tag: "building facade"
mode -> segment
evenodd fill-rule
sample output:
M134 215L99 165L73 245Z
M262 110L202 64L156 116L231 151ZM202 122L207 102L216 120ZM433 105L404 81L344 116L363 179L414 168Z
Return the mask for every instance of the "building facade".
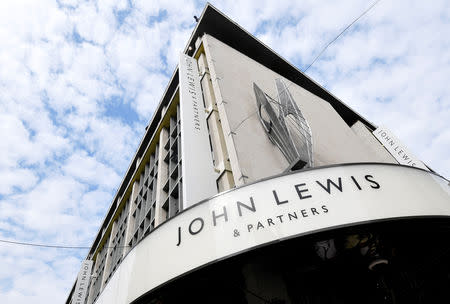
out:
M449 285L448 241L450 206L449 182L415 159L389 131L373 125L210 5L207 5L185 49L109 210L87 257L93 264L85 299L76 300L79 286L75 283L66 303L177 303L181 302L224 303L426 303L432 300L444 302L450 298L444 287Z

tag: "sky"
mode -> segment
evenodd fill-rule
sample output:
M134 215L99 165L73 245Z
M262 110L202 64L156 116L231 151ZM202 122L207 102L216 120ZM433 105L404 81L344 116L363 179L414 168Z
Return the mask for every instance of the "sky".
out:
M69 0L10 0L1 0L0 8L0 239L63 245L90 246L93 240L167 84L195 25L194 15L199 16L205 5L204 1L124 0L85 1ZM386 126L420 159L444 177L450 178L450 86L447 82L450 72L450 1L393 1L383 0L331 46L307 72L309 76L374 124ZM344 0L338 1L261 0L251 1L212 1L212 4L303 71L325 45L369 6L371 1ZM44 249L0 244L0 303L64 303L88 250Z

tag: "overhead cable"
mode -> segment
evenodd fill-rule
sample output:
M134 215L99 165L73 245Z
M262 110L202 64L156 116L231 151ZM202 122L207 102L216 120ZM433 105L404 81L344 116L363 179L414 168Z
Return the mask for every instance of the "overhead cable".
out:
M92 247L88 246L78 246L58 245L43 244L35 243L24 242L18 241L6 240L0 239L0 243L4 243L8 244L35 247L51 248L68 249L89 249ZM118 248L131 247L127 245L126 246L122 246L102 247L105 248Z

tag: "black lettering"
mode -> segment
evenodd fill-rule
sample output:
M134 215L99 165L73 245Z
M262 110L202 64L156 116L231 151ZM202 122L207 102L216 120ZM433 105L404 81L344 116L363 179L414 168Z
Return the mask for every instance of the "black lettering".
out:
M221 217L224 217L226 223L228 220L226 208L227 207L223 206L223 213L218 215L215 214L215 211L212 211L213 221L213 225L216 226L216 220Z
M315 209L317 208L311 208L311 211L313 215L319 215L319 212Z
M275 199L276 204L279 205L283 204L288 203L288 200L282 201L280 201L277 194L275 190L271 191L273 192L273 195Z
M321 208L324 212L324 213L328 213L330 211L328 210L326 205L322 205Z
M359 190L361 190L362 189L355 178L352 176L351 177L351 178Z
M288 216L289 220L292 220L292 218L298 219L296 212L293 212L293 214L289 213L288 212Z
M253 198L251 196L250 199L251 206L246 205L239 201L236 202L237 207L239 215L240 216L242 216L242 212L241 207L243 207L253 212L257 211L256 210Z
M327 185L326 187L318 181L316 181L320 186L330 194L331 194L331 185L332 185L341 192L342 192L342 181L340 176L338 179L338 185L334 183L331 179L327 179Z
M257 228L258 231L260 228L263 229L265 228L262 223L258 221Z
M308 217L308 215L305 209L303 209L302 208L301 213L303 217Z
M312 198L311 197L313 196L309 195L303 195L302 193L310 191L307 189L300 189L300 187L302 187L306 185L305 183L300 183L302 184L298 184L294 186L300 199Z
M283 222L283 218L282 220L283 215L280 215L276 216L280 221L282 224Z
M178 243L175 245L178 246L181 244L181 227L178 227Z
M197 234L203 229L204 225L204 220L202 218L198 217L191 221L190 225L189 226L189 232L191 235L195 235ZM196 222L199 221L200 223L200 228L199 226L198 230L194 231L192 227L195 222Z
M252 231L250 230L253 229L253 225L252 224L248 224L247 226L248 232Z
M267 219L268 225L268 226L275 225L273 222L274 221L270 218Z
M374 179L373 181L373 176L371 175L366 175L365 178L370 184L371 182L371 188L375 189L379 189L380 187L379 183L377 183Z

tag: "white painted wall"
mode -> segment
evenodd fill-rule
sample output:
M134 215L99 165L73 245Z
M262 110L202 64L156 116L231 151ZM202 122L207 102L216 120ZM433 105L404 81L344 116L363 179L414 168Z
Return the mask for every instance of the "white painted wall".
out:
M450 188L446 180L431 173L420 169L403 166L376 164L370 165L352 165L313 169L262 181L226 192L185 211L159 227L132 249L120 265L97 300L96 304L127 304L160 285L191 270L209 263L262 245L305 234L363 222L406 217L435 216L450 216ZM316 181L326 184L327 178L336 181L340 176L342 184L342 192L333 188L330 194L319 186ZM249 196L254 199L255 213L243 208L241 217L236 207L237 201L250 205ZM228 220L220 217L214 226L211 212L219 213L226 207ZM300 183L306 184L300 189L309 189L302 194L312 196L306 199L300 199L294 187ZM202 230L193 236L188 233L189 225L194 221L192 228L196 231L200 227L197 218L203 219L204 225ZM275 203L272 190L276 190L279 198L289 202L279 205ZM286 214L296 212L299 220L286 220ZM178 247L178 227L181 227L182 241ZM285 215L285 220L282 224L276 219L277 215ZM271 218L277 223L271 226L267 225L267 218ZM367 180L365 175L371 175L371 179L377 183L379 187ZM320 215L313 215L311 208L319 209ZM259 221L266 226L262 229L255 228ZM357 188L351 177L357 180L362 190ZM248 231L248 224L253 224L252 230ZM327 207L328 212L324 212L322 205ZM307 217L301 216L303 209ZM235 235L236 230L240 232L239 236Z
M217 175L214 170L211 149L207 127L204 103L200 83L198 67L196 59L181 53L179 66L180 90L181 141L183 190L183 208L187 208L192 205L217 193L216 179Z
M236 160L243 175L247 176L246 182L256 181L262 178L283 172L289 165L278 148L269 139L262 126L256 113L257 108L253 88L253 81L265 92L275 99L277 98L275 79L281 76L209 35L205 35L203 39L206 43L205 51L211 59L210 69L212 79L217 79L217 89L224 102L222 111L219 110L221 116L222 124L227 123L234 134L224 134L233 141L237 156ZM313 153L314 165L318 166L334 164L360 162L386 162L386 158L377 154L375 150L370 147L346 124L329 103L295 84L289 85L289 90L309 124L312 132ZM284 80L287 84L291 82Z

